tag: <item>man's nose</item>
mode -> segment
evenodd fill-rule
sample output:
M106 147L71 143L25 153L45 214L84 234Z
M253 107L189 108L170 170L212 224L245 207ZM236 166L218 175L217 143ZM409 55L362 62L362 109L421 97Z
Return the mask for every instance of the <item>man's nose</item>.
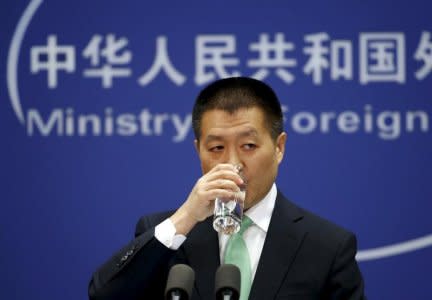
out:
M237 151L233 149L230 149L230 151L227 151L227 153L226 162L233 165L238 166L241 168L243 167L242 162L240 157Z

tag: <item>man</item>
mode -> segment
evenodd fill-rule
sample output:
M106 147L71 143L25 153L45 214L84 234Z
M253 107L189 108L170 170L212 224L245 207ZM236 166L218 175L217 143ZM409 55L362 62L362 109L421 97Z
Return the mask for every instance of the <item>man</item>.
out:
M170 267L178 263L186 263L195 270L196 276L193 299L214 299L214 274L219 265L223 263L229 237L215 232L212 227L212 216L215 198L234 199L244 181L235 170L235 165L242 165L242 174L247 182L246 197L244 201L245 214L253 223L243 234L249 256L251 276L250 290L242 291L242 299L329 299L350 300L365 299L363 280L355 260L356 240L353 234L291 203L277 190L275 182L279 165L283 159L287 135L283 130L283 117L279 101L271 88L258 80L241 77L218 80L205 88L197 97L192 116L195 136L195 147L201 162L203 175L196 183L183 205L175 211L144 217L138 222L134 240L115 255L93 275L89 288L89 299L162 299L167 276Z

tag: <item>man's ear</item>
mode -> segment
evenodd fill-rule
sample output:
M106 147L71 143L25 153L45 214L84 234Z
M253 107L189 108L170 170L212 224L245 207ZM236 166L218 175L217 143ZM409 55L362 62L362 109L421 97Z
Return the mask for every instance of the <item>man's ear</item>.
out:
M286 132L282 132L277 138L276 143L276 153L278 162L279 164L282 160L284 156L285 148L287 137L287 136Z
M196 138L194 141L194 145L195 149L199 155L199 142Z

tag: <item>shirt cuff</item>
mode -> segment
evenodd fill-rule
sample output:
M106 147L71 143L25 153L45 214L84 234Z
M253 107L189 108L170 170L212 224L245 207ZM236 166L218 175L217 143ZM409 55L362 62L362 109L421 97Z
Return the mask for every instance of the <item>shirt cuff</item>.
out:
M177 250L182 244L186 239L186 236L180 234L176 234L176 229L174 225L170 219L169 218L164 221L156 226L155 229L155 236L157 240L158 240L168 248L173 250Z

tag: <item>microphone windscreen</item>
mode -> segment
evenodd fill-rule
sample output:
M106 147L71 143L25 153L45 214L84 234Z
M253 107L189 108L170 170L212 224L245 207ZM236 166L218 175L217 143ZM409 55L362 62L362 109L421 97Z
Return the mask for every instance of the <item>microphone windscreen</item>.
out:
M217 298L220 293L227 290L232 291L237 296L237 300L240 293L241 280L241 276L240 271L238 267L232 264L222 264L218 269L216 273L215 280L215 293Z
M194 282L195 276L194 270L189 266L184 264L177 264L172 267L169 272L165 292L165 298L169 297L169 293L175 290L180 291L184 296L188 298L180 298L183 299L191 299L193 286Z

